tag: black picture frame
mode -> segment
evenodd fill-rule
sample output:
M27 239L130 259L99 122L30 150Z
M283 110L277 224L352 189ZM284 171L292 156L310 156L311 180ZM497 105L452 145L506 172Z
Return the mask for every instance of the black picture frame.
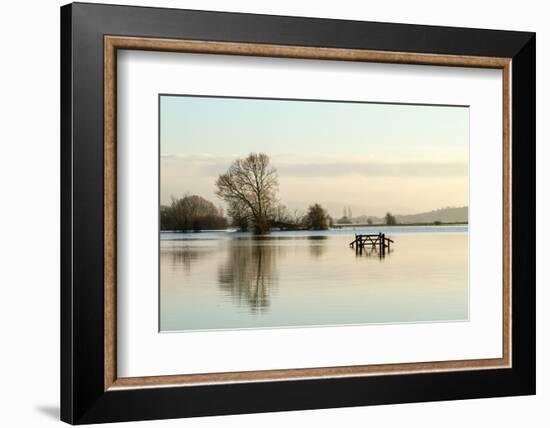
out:
M76 424L292 410L522 395L535 393L535 107L535 33L292 17L76 3L61 7L61 420ZM512 58L512 284L512 368L337 378L119 390L104 390L104 237L104 159L103 140L104 35L358 49L435 54L504 57Z

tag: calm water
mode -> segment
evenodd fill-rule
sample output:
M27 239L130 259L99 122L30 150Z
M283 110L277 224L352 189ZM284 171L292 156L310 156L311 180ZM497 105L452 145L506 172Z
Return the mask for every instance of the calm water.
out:
M238 232L162 233L160 245L160 324L161 331L254 328L373 323L417 322L464 320L468 319L468 226L438 227L383 227L312 232L275 232L267 237L257 237ZM382 232L395 241L391 252L381 259L376 253L359 255L347 245L354 239L354 233L375 233Z

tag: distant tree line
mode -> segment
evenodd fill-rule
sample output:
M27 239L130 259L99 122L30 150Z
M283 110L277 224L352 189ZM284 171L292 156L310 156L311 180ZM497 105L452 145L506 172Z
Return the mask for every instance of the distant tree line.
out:
M232 225L243 231L252 231L257 234L269 233L272 228L291 230L301 229L320 230L328 229L332 224L332 219L321 205L317 204L311 205L306 214L302 215L296 211L291 214L284 205L280 204L277 198L278 186L278 176L276 170L271 166L269 157L262 153L252 153L243 159L237 159L233 162L225 173L219 176L216 182L216 193L228 206L228 214L232 221Z
M262 153L251 153L245 158L235 160L224 174L220 175L215 183L217 196L225 202L227 207L227 218L221 208L217 208L213 203L198 195L186 195L180 199L172 198L170 205L161 206L160 213L161 230L182 231L192 231L224 229L230 225L242 231L251 231L257 234L269 233L272 229L287 230L325 230L333 226L333 220L324 207L317 203L310 205L305 213L296 210L291 212L277 200L278 184L278 173L271 165L269 157ZM351 222L352 216L351 207L345 207L343 218L338 223Z
M355 218L351 217L351 209L347 208L348 209L344 208L344 214L341 218L337 219L336 224L342 225L355 224L365 224L372 225L374 222L373 217L369 217L365 215L360 216ZM383 223L387 225L394 225L398 224L397 218L389 212L387 212L383 219ZM379 222L381 220L376 220Z
M381 217L369 216L363 214L355 217L351 217L349 208L345 208L342 217L336 219L336 225L343 225L356 224L363 225L370 224L383 225L381 224L390 225L403 224L410 225L414 224L419 225L468 224L468 206L461 207L449 207L416 214L400 215L395 215L390 212Z
M179 199L173 199L169 206L161 206L160 215L161 230L168 231L197 232L203 230L214 230L225 229L230 225L237 228L241 231L252 231L258 233L267 233L273 229L290 230L326 230L334 224L331 217L321 205L316 203L310 206L304 215L297 211L290 213L283 205L279 205L266 219L267 231L259 232L249 221L249 217L233 207L234 211L228 210L229 219L224 216L221 209L215 207L213 203L197 195L189 195Z
M222 209L218 208L211 202L197 195L187 195L179 199L172 198L172 203L168 206L161 206L160 213L160 220L161 230L182 231L194 231L220 229L225 229L228 225L227 219L224 217Z
M160 213L161 230L192 231L224 229L231 225L242 231L251 231L257 234L265 234L274 229L285 230L323 230L332 227L334 222L324 207L317 203L310 205L305 213L297 211L290 212L277 198L278 188L278 175L276 169L271 166L269 157L263 153L250 153L247 157L237 159L231 163L227 171L219 176L215 183L215 194L226 203L227 211L227 218L222 209L217 207L211 202L198 195L187 195L179 199L172 198L170 205L161 206ZM343 216L336 220L336 224L342 225L357 224L378 224L395 225L399 223L411 224L410 220L403 222L403 218L415 217L434 214L442 216L441 211L450 210L461 211L453 216L465 215L461 212L465 210L467 220L467 207L451 208L413 215L396 217L388 211L383 218L361 215L353 218L351 207L347 206L343 210ZM421 221L418 223L443 224L440 220Z

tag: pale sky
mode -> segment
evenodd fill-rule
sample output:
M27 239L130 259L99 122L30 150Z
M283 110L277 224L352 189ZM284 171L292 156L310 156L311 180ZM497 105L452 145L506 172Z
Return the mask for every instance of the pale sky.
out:
M340 217L344 207L351 207L354 216L365 215L381 216L389 211L395 214L411 214L451 206L468 206L468 175L469 109L465 107L433 106L315 101L251 99L161 95L160 102L161 204L169 203L171 196L180 197L186 194L197 194L220 206L225 206L215 194L215 182L219 174L224 173L234 159L256 152L267 153L279 175L279 200L291 210L305 211L310 204L321 203L335 218Z

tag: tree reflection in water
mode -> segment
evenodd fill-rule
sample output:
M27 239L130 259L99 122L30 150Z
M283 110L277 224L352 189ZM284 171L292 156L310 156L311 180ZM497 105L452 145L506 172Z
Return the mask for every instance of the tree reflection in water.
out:
M207 256L215 255L216 247L180 247L178 248L171 248L168 250L161 250L161 258L171 256L172 261L171 266L173 270L177 270L182 269L187 274L191 273L191 268L200 260Z
M252 312L263 312L270 306L270 298L276 287L278 282L277 258L285 251L284 247L272 245L275 240L258 238L234 239L228 243L228 254L226 262L220 265L218 271L219 286L236 300L239 306L248 306Z
M328 238L327 236L308 236L309 246L309 253L313 259L319 258L326 252L327 248L326 242Z

